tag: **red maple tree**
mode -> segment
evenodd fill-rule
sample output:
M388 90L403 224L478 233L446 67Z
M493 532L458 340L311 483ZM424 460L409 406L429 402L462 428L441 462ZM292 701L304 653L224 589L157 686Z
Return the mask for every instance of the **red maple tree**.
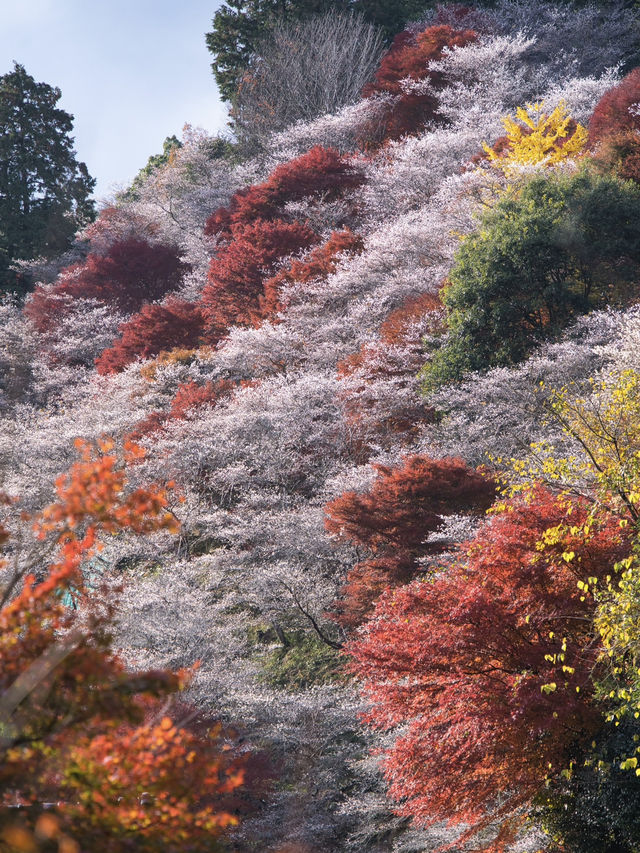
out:
M640 68L635 68L618 83L604 94L596 106L589 123L589 143L591 148L608 135L617 134L627 131L640 131L640 116L634 108L640 103Z
M193 348L198 346L204 334L205 324L203 313L198 304L189 302L170 296L162 303L144 305L141 311L120 326L120 337L96 359L96 366L99 373L106 374L122 371L125 367L138 359L146 359L177 347Z
M234 225L231 242L222 248L211 262L208 275L208 284L203 290L201 303L206 323L206 339L209 344L214 344L224 337L231 325L259 325L263 318L261 303L264 297L264 281L272 277L278 264L288 256L307 249L319 239L307 224L276 219L271 221L259 220L246 225Z
M228 206L219 209L210 216L205 227L205 234L212 236L229 237L234 226L250 224L258 219L269 220L283 217L285 204L309 197L315 197L330 200L340 197L345 191L361 186L365 179L363 171L348 158L342 156L337 150L316 145L303 155L279 166L270 174L266 181L238 191L233 196Z
M460 551L457 563L433 577L384 593L373 617L350 646L354 673L362 680L371 708L366 720L382 729L404 728L387 754L383 766L399 811L423 822L447 821L451 825L471 827L465 838L498 818L503 823L497 839L481 848L496 851L516 827L518 811L544 787L546 777L560 774L602 724L601 710L593 700L593 679L597 650L592 628L593 601L576 583L589 577L603 578L629 551L629 543L616 518L591 518L587 503L552 494L540 487L523 497L510 499L479 531L470 545Z
M265 281L263 286L264 296L260 301L261 311L265 317L272 317L285 307L281 301L281 291L284 286L296 282L302 284L315 280L322 280L335 272L342 257L361 253L364 247L363 239L349 228L338 231L333 231L327 240L320 246L314 249L302 258L294 258L290 264Z
M188 266L181 261L176 247L159 244L151 244L144 240L132 238L113 242L104 254L90 254L83 263L74 265L63 270L57 283L51 288L36 288L25 306L25 313L40 332L49 331L58 324L60 316L60 307L69 304L60 302L59 296L94 299L104 304L114 306L124 313L129 313L139 310L144 303L155 301L177 288Z
M367 548L370 553L368 558L357 563L350 571L335 608L340 622L349 628L360 624L370 612L375 601L386 587L405 583L418 573L420 557L451 548L453 543L430 540L430 536L443 528L447 515L485 509L494 501L495 483L491 478L469 468L461 459L449 458L436 460L424 455L413 455L405 458L399 467L376 466L378 476L371 488L365 493L347 492L326 505L326 529L339 539Z
M429 27L417 35L410 31L404 31L396 36L389 50L382 59L379 69L374 78L363 90L363 97L384 93L396 96L396 100L389 110L384 123L383 140L392 140L417 131L428 121L442 120L438 113L438 90L444 87L446 81L442 73L429 70L429 63L442 57L445 49L464 46L477 40L477 34L471 30L456 30L446 24ZM423 91L418 87L413 91L408 84L429 80L429 91Z

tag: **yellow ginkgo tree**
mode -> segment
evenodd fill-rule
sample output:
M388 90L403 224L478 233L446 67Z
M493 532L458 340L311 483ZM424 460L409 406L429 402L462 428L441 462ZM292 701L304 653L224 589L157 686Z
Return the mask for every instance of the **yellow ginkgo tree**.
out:
M515 177L527 166L552 166L581 154L587 145L588 130L569 116L564 101L560 101L551 113L544 112L544 101L517 108L516 120L509 116L502 119L507 137L505 146L491 146L483 142L483 148L489 159L509 178Z

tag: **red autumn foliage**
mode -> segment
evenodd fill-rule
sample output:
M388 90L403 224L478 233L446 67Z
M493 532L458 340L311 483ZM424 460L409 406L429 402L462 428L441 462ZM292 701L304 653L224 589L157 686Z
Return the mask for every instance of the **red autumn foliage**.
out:
M347 376L364 369L369 377L384 375L395 375L393 361L378 358L380 351L387 354L389 347L399 347L404 350L405 360L407 350L416 350L416 365L403 362L402 369L403 373L415 373L424 361L422 339L427 332L437 327L438 323L437 312L442 311L442 302L437 294L425 293L411 299L390 314L381 326L379 332L381 341L385 346L364 345L359 352L345 358L338 364L338 375ZM367 371L368 364L372 369Z
M383 767L399 812L427 823L443 820L474 832L499 818L505 835L519 812L544 786L546 776L560 773L603 721L593 697L592 675L597 653L592 630L593 600L579 589L576 582L591 576L603 578L630 549L616 518L590 519L588 534L582 527L589 519L587 503L556 496L540 487L527 497L509 500L502 511L484 524L468 547L460 551L458 563L432 578L388 591L380 600L372 619L350 647L354 673L361 679L372 708L366 719L383 730L401 726L403 731L387 753ZM543 534L552 528L558 535L543 543ZM503 849L486 842L482 849Z
M438 294L425 293L409 300L389 315L380 328L380 337L387 345L396 346L417 346L425 333L425 318L442 309L442 304Z
M616 135L624 132L640 130L640 116L630 110L640 104L640 68L635 68L618 84L606 92L597 104L589 123L589 143L592 147L610 135Z
M222 398L229 396L237 386L234 381L221 379L215 382L207 381L203 386L194 381L180 384L172 401L170 409L170 413L173 418L182 419L190 411L202 405L209 405L216 402Z
M374 80L363 89L363 97L369 97L382 93L395 95L398 99L390 109L385 123L384 136L385 140L397 139L407 134L414 133L425 125L426 121L439 121L437 91L443 87L446 81L442 73L429 71L429 62L442 58L444 49L467 45L477 40L477 34L471 30L456 30L447 25L430 26L417 35L409 31L404 31L396 36L389 50L383 58ZM405 80L420 82L429 79L430 91L426 93L407 91Z
M640 136L636 130L609 134L602 139L594 155L594 161L608 172L612 171L624 180L632 180L640 184Z
M230 237L234 226L251 224L256 219L270 220L283 217L284 204L310 197L320 197L327 200L338 198L346 191L360 186L365 180L364 172L335 150L317 145L303 155L277 167L264 182L236 192L227 207L221 208L212 214L205 225L205 235Z
M261 303L264 293L263 282L272 276L279 262L289 255L307 249L317 241L317 235L305 224L277 219L272 221L259 220L250 224L234 226L233 240L212 259L208 275L208 284L203 290L201 303L206 321L206 338L208 343L215 344L224 336L231 325L258 325L263 318Z
M173 420L183 419L189 413L201 406L214 404L220 400L228 397L237 386L234 381L221 379L215 382L207 381L203 386L194 381L180 384L167 412L157 411L152 412L134 428L128 437L131 441L138 441L144 437L158 431L166 424Z
M181 688L186 674L157 671L135 673L127 669L111 648L116 591L105 582L92 592L84 586L82 568L99 547L99 535L131 530L139 534L178 529L173 515L169 514L166 491L155 487L127 490L126 474L111 442L104 440L97 451L81 441L75 442L82 459L56 482L57 500L32 521L36 539L50 547L50 558L37 568L41 580L13 569L22 563L13 550L10 559L0 560L0 575L4 583L0 611L0 754L0 778L3 804L19 802L24 810L0 809L0 836L10 849L40 850L39 841L51 839L59 850L102 850L112 853L194 850L211 851L212 840L236 820L226 809L230 794L242 785L243 765L225 743L221 727L205 735L183 728L167 716L166 696ZM139 458L140 449L127 444L124 461ZM43 812L42 801L56 801L55 810ZM64 603L64 596L74 599L74 608ZM1 532L3 546L8 534Z
M104 255L90 254L84 262L70 267L62 272L57 283L50 289L37 288L30 298L24 310L39 331L45 332L56 326L62 304L58 296L93 299L107 305L112 305L124 313L136 312L144 303L159 299L169 292L177 288L188 267L180 259L176 247L149 243L138 238L113 242Z
M351 627L361 623L384 587L404 583L418 572L420 557L450 548L452 543L430 541L428 536L442 529L447 515L486 509L496 496L494 480L470 468L461 459L449 458L435 460L423 454L405 457L400 467L376 466L378 476L370 490L364 493L347 492L327 505L325 525L327 530L338 538L369 549L371 556L357 564L350 572L336 607L341 623Z
M262 315L269 318L283 309L280 297L282 287L295 282L301 284L324 279L336 271L340 259L345 255L360 254L365 246L361 237L347 228L340 231L333 231L326 242L313 250L302 259L294 259L290 264L264 283L264 296L260 303Z
M143 306L142 310L120 326L120 338L96 359L96 366L99 373L104 374L122 371L126 366L138 359L145 359L176 347L194 348L199 344L204 333L205 323L203 313L198 305L171 297L161 304L148 304Z

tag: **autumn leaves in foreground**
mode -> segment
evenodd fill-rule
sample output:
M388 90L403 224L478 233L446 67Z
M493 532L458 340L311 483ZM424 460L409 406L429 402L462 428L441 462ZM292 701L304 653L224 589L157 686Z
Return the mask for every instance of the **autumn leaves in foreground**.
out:
M134 463L141 451L131 444L118 454L110 441L102 441L97 449L78 441L80 460L56 484L57 500L35 518L15 518L12 502L6 500L2 536L3 607L0 612L2 699L0 704L3 799L0 827L2 850L58 850L62 853L90 850L124 851L135 841L135 850L212 850L211 843L225 828L234 825L242 808L242 789L247 764L233 748L233 734L173 698L191 678L189 672L130 671L113 651L111 634L119 589L113 578L87 570L105 538L129 531L139 535L178 529L165 488L127 488L125 465Z

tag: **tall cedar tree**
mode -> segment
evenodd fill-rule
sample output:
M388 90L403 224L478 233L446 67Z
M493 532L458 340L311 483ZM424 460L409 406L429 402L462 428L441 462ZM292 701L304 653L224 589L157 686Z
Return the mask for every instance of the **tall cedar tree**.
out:
M227 0L214 15L212 31L205 35L208 50L213 56L212 68L222 99L232 103L240 82L258 45L268 37L269 31L276 22L303 20L312 16L329 12L354 12L362 14L365 20L381 27L388 42L405 26L407 22L419 16L430 3L417 0Z
M370 490L364 493L346 492L326 506L326 529L338 538L367 549L371 555L351 568L339 601L334 605L341 623L350 627L360 624L370 612L374 602L386 587L406 583L419 571L419 558L451 547L451 543L429 540L430 535L442 529L447 515L487 509L495 497L495 484L493 480L470 468L460 459L448 458L436 460L424 455L407 456L399 467L376 466L378 476Z
M96 182L90 177L85 164L76 160L72 136L73 116L56 106L61 97L60 89L35 81L20 64L14 63L14 70L0 77L0 290L24 292L29 286L24 276L10 269L11 262L42 256L53 257L68 247L75 232L94 218L94 203L90 197Z
M631 548L615 517L593 518L589 503L556 496L540 488L513 499L482 527L456 564L427 581L419 581L384 594L371 620L350 647L355 675L363 680L365 693L371 702L368 722L382 729L402 728L383 765L400 812L424 822L446 821L462 828L470 824L469 836L499 817L504 835L514 828L519 812L544 790L546 777L558 778L603 726L602 714L594 698L593 678L597 655L592 626L594 603L576 584L589 576L603 578ZM503 849L488 843L482 849Z

